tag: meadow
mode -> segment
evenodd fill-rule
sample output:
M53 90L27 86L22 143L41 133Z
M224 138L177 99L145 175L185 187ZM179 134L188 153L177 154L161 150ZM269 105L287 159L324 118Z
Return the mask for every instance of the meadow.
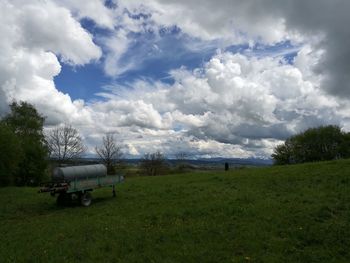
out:
M112 199L111 188L100 189L93 192L93 204L87 208L76 205L57 207L54 199L48 194L37 194L38 188L23 188L9 187L0 189L0 262L271 262L350 262L350 159L330 162L225 171L194 172L178 175L127 178L123 184L117 186L117 197Z

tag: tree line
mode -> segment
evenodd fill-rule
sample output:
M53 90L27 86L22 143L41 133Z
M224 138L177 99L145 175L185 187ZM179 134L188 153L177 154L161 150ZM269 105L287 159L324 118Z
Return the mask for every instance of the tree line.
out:
M350 133L343 132L339 126L333 125L328 125L315 128L310 128L305 131L290 137L282 144L275 147L272 157L276 165L295 164L300 163L331 160L345 158L350 158Z

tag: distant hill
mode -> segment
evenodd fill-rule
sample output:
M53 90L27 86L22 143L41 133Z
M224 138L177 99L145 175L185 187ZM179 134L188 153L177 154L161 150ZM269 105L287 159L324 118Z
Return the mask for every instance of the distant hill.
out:
M251 167L262 166L269 166L273 164L273 161L270 159L248 158L203 158L199 159L190 159L184 160L184 162L194 166L202 167L200 166L209 167L219 167L223 166L226 162L229 163L230 167L238 167L247 166ZM140 163L141 158L137 158L133 159L125 159L124 161L128 164L132 165L136 165ZM89 163L94 163L99 162L99 158L84 158L79 161L82 163L88 162ZM175 159L167 159L167 162L171 165L176 165L179 161Z
M195 160L199 162L210 163L216 163L223 164L227 162L228 163L232 165L241 165L246 166L244 165L253 166L268 166L273 164L273 161L270 159L249 158L244 158L246 159L240 158L210 158L206 159L203 159Z

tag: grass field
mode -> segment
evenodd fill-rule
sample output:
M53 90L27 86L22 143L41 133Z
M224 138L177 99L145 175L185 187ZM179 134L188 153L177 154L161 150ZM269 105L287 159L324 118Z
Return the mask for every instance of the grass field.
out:
M277 167L241 170L226 172L195 173L157 177L138 177L126 179L125 183L117 186L117 198L111 198L111 189L101 189L93 192L94 201L91 207L74 206L59 208L55 206L55 200L47 194L37 194L35 188L0 188L0 262L270 262L350 262L350 160L283 167Z

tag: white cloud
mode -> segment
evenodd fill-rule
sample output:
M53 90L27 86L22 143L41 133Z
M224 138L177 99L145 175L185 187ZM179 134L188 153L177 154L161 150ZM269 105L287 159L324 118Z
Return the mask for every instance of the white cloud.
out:
M63 6L69 9L72 13L76 15L78 19L88 18L95 22L97 25L104 28L113 29L115 24L115 19L117 18L117 14L115 14L114 10L107 8L104 4L105 0L91 0L87 1L83 0L54 0L57 5Z
M119 29L114 33L112 37L102 39L102 43L103 41L107 52L106 57L104 63L104 70L106 74L112 77L116 77L136 67L136 62L132 60L127 60L127 62L123 62L122 59L123 55L128 51L130 43L131 42L127 36L128 32L123 29Z
M64 8L60 8L50 2L34 2L35 4L19 1L10 1L14 4L8 12L16 14L14 28L18 37L17 41L19 46L31 49L42 49L46 51L52 51L62 56L63 61L71 63L75 65L79 65L87 63L94 59L98 59L102 55L100 48L93 43L91 35L81 27L79 23L72 17L70 11ZM4 6L12 6L6 5L6 0Z
M0 46L0 113L4 112L11 99L24 100L34 104L47 118L47 125L69 122L80 130L92 150L105 132L115 132L130 154L140 154L160 150L170 155L178 151L187 151L193 155L242 157L257 156L269 156L274 146L286 137L309 127L332 123L341 125L346 129L350 128L349 119L350 105L346 100L329 96L325 91L335 94L349 94L349 53L346 45L349 41L347 3L343 0L334 5L328 1L289 1L285 4L275 0L257 1L201 1L195 0L179 1L169 0L165 1L151 0L144 3L138 0L118 1L116 8L109 9L100 0L88 1L43 1L5 0L0 2L0 33L3 37ZM141 78L122 86L112 85L99 93L101 100L86 103L82 100L73 101L68 94L64 94L56 89L53 78L61 72L61 63L83 65L101 59L102 49L94 43L94 36L83 28L78 21L85 18L93 20L97 27L109 30L108 36L99 36L97 41L104 49L103 59L105 73L115 78L139 66L144 58L139 54L124 60L134 42L133 35L166 27L178 26L189 40L196 40L195 44L188 43L188 49L198 53L206 45L223 47L239 43L260 43L271 44L288 39L299 43L287 52L299 51L292 66L279 56L285 53L259 55L247 52L243 55L220 51L198 69L190 70L183 67L168 72L175 83L169 84ZM150 40L151 49L157 52L163 51ZM315 12L312 4L318 5L320 12Z
M217 54L201 68L190 71L183 68L171 72L175 82L172 86L156 82L154 90L148 80L139 80L129 84L133 89L128 88L124 89L119 86L114 90L111 86L108 93L101 94L109 100L94 106L93 112L105 113L103 123L114 120L112 125L117 130L122 129L128 136L120 135L133 152L143 153L160 149L169 154L185 149L189 152L205 156L243 156L268 157L277 143L291 135L307 128L330 123L341 124L341 115L340 110L344 108L333 98L329 98L319 87L319 79L310 74L308 66L317 58L305 49L301 50L296 58L297 66L284 63L283 58L256 58L228 52Z
M24 100L34 104L47 118L47 123L52 124L62 122L91 122L90 116L82 101L72 101L69 95L58 92L52 79L60 73L61 67L57 57L62 61L75 65L83 65L101 57L101 50L93 43L92 36L82 28L80 24L72 17L69 10L57 6L50 1L16 1L1 1L0 6L0 35L3 36L0 45L0 101L2 106L1 111L5 112L7 104L13 100Z
M163 125L162 118L158 112L154 109L152 104L147 104L141 100L132 101L120 100L110 100L106 102L99 102L92 105L90 107L97 115L98 120L106 126L117 127L125 127L136 126L146 128L161 129Z
M139 0L122 0L117 2L124 8L138 12L143 12L151 15L153 20L159 25L168 26L178 25L184 32L192 36L208 40L223 38L232 43L240 43L245 42L249 39L263 40L267 43L274 43L286 38L285 20L278 13L267 15L266 3L262 2L221 0L219 1L201 1L197 0L183 1L178 1L172 0L166 1L152 0L145 3ZM270 9L270 12L275 11Z
M348 73L350 69L349 63L350 57L348 46L350 39L350 32L347 27L350 22L349 10L350 4L349 0L342 0L334 2L327 0L288 0L284 1L276 0L253 1L225 0L210 1L194 0L179 1L175 0L151 0L146 2L138 0L118 0L119 8L125 8L134 13L145 13L149 15L152 22L161 26L170 26L177 25L185 34L205 40L221 39L229 45L241 43L263 43L272 44L286 40L294 42L312 44L314 51L322 50L323 54L316 66L316 70L323 75L322 88L331 94L341 96L350 94L350 78Z

